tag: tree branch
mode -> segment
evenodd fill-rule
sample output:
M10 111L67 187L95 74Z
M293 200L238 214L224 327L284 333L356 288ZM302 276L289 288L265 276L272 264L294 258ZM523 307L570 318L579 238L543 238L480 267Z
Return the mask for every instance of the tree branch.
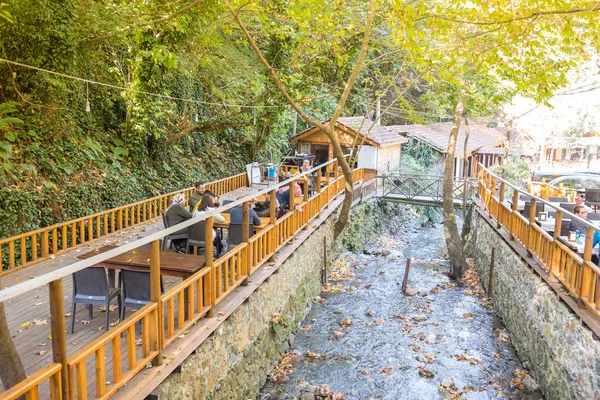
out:
M332 130L341 113L344 107L350 92L362 68L368 47L375 10L375 0L370 0L369 7L363 40L358 60L353 71L346 84L341 97L329 123Z
M238 12L234 11L229 1L230 0L225 0L225 5L246 37L250 45L261 62L263 64L274 81L276 85L282 94L298 114L309 123L318 127L324 130L325 126L319 122L307 115L303 110L291 97L276 74L274 69L264 57L253 38L250 34L244 23L241 20Z
M473 25L489 25L504 24L533 18L535 17L553 15L570 15L583 13L600 11L600 2L595 2L590 8L580 8L568 10L554 10L534 12L525 16L506 19L501 21L470 21L453 18L438 14L434 14L418 19L419 20L430 18L436 18L452 22Z

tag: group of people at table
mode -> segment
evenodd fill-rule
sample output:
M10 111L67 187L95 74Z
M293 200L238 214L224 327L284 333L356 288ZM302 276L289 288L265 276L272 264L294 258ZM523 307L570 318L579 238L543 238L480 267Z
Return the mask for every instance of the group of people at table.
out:
M188 202L185 195L180 193L173 196L166 211L166 220L169 227L173 226L198 216L209 212L221 205L217 196L211 191L206 189L206 185L202 180L195 183L195 190L191 195ZM270 193L266 193L266 201L260 202L252 202L249 211L249 223L255 226L261 225L262 222L260 217L266 217L270 215ZM276 194L276 215L279 217L286 213L289 207L290 190L289 185L279 188ZM230 209L229 224L242 224L243 209L241 205ZM226 247L223 243L223 239L216 229L213 232L213 242L217 255L220 255ZM173 244L176 251L182 253L186 253L186 239L174 239ZM302 189L298 183L294 183L294 197L302 196ZM218 214L214 217L214 221L223 223L226 221L222 214ZM177 234L186 234L187 228L177 232ZM242 199L247 195L240 195L237 199Z

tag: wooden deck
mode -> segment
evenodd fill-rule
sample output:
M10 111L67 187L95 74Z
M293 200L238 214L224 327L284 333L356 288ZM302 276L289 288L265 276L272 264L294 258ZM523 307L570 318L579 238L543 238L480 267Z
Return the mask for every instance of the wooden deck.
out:
M52 344L51 339L49 295L48 287L40 287L5 303L8 325L15 344L28 375L52 363ZM25 268L15 270L2 277L2 289L32 278L69 265L78 260L76 256L109 244L119 246L163 229L163 225L159 217L151 221L119 232L78 247L56 257ZM65 324L67 331L68 355L70 356L90 342L104 333L105 315L100 306L95 306L93 319L89 320L88 311L85 305L78 305L75 317L74 334L69 334L72 288L71 276L63 280L65 297L64 302ZM250 188L242 188L221 197L234 198L240 195L247 195L265 188L267 186L257 186ZM90 393L94 393L94 357L87 360L88 382ZM180 278L165 276L163 280L165 292L182 280ZM116 299L113 299L114 310L110 312L110 324L117 324L119 314ZM123 365L127 365L126 333L122 338ZM40 387L40 398L49 398L48 385ZM107 381L112 381L112 366L108 366ZM133 312L128 310L126 317ZM136 336L142 328L138 327ZM140 345L137 350L141 353Z

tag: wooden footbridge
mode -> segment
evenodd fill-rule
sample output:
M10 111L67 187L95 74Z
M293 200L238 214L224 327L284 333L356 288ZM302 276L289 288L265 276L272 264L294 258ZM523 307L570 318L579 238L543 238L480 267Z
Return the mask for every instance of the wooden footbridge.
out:
M53 399L124 398L131 399L144 398L213 332L292 252L296 245L288 245L293 239L307 236L341 204L344 182L334 160L278 184L267 184L249 187L245 173L206 184L208 189L219 195L236 200L242 193L245 197L204 215L164 230L159 213L166 208L175 193L191 194L194 189L189 188L56 225L0 240L0 261L3 268L0 300L5 306L9 330L29 377L25 381L0 394L0 400L15 399L24 396L28 399L49 398ZM290 208L284 216L276 218L274 201L266 225L252 236L246 234L239 245L217 258L213 256L212 242L207 240L204 255L180 255L191 258L190 264L203 266L190 275L163 277L164 291L161 290L162 259L172 253L160 252L160 241L168 235L205 220L206 235L212 235L214 215L242 205L244 215L248 215L250 201L269 192L273 195L280 187L304 180L311 173L316 174L316 191L310 195L305 183L303 196L296 200L290 189ZM118 310L95 308L95 318L89 319L86 307L79 307L75 315L71 315L72 274L91 266L106 265L119 258L123 263L144 264L150 273L150 302L135 312L129 311L121 321ZM355 203L376 195L375 172L357 168L353 173ZM67 333L65 326L72 318L76 319L74 334ZM243 218L242 232L248 232L248 218ZM111 329L104 330L105 317L107 312ZM141 253L148 254L147 260L140 260Z
M439 207L443 206L443 176L411 174L401 173L393 173L379 177L381 181L381 194L378 196L385 201L398 202L419 205L423 205ZM464 201L470 202L472 197L477 194L477 179L470 178L465 182L463 178L455 178L453 181L453 205L457 208L461 208Z

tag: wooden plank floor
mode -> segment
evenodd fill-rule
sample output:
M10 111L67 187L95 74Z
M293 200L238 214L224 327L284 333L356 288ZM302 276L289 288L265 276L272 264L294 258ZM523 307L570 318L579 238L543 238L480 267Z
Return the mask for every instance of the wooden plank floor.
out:
M28 375L38 370L52 362L52 349L50 320L49 293L48 287L40 287L6 302L5 306L9 329L26 371ZM124 229L114 234L96 240L88 244L82 245L52 259L9 273L2 277L1 286L5 288L32 278L69 265L76 261L78 255L109 244L119 246L163 229L162 221L158 218L141 225ZM65 299L64 298L65 325L67 329L67 347L69 356L104 333L105 313L100 310L100 306L95 306L93 319L89 320L88 311L85 305L77 305L74 334L69 334L72 291L72 278L66 276L63 280ZM267 186L256 186L251 188L243 188L227 193L225 197L234 199L243 194L247 195L265 188ZM163 281L165 291L180 281L180 278L164 276ZM94 357L89 357L87 361L87 371L91 379L95 370ZM126 335L122 337L123 361L122 365L127 366ZM110 323L118 323L118 309L110 312ZM90 395L95 393L95 380L88 379ZM107 380L112 382L112 366L107 363ZM48 398L48 389L42 385L40 398ZM109 345L106 349L106 354L110 354L111 349ZM117 305L116 298L111 304ZM0 391L4 390L0 384ZM126 315L130 315L130 310Z

